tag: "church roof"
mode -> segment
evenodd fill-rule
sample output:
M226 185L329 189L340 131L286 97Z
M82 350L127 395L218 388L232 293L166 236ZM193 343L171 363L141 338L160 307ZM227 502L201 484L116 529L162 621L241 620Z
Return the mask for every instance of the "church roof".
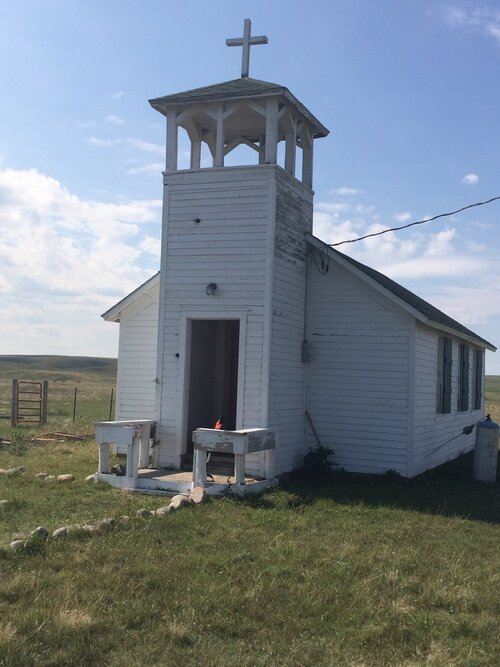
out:
M329 130L321 124L307 108L285 87L281 85L247 77L245 77L160 97L149 100L152 107L166 116L167 107L174 107L185 105L229 101L240 99L247 99L259 97L282 96L289 102L313 125L315 132L314 137L324 137L329 134Z
M346 262L360 271L366 276L372 279L380 286L407 304L423 316L423 321L427 320L432 323L445 330L451 330L457 334L473 340L493 351L497 349L494 345L446 314L442 311L393 280L372 268L334 249L315 237L311 235L309 240L319 241L323 247L327 247L329 253L342 262Z
M101 316L105 321L120 322L121 313L124 308L130 305L154 287L159 284L160 276L159 270L157 273L147 280L133 291L127 295L104 313Z

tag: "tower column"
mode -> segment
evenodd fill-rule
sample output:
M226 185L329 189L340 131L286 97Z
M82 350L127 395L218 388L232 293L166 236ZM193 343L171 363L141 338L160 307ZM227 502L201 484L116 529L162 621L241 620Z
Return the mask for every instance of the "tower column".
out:
M297 122L295 117L290 114L289 117L289 127L286 133L285 166L286 171L293 176L295 176L296 153L297 131Z
M215 167L220 167L224 166L224 109L222 103L218 105L216 113L216 138L215 153L213 165Z
M265 149L265 164L277 164L278 125L278 100L274 97L267 98L266 109L266 126Z
M313 177L313 138L310 132L307 128L303 128L301 135L302 146L303 148L302 171L302 183L312 189Z
M178 149L178 138L177 115L175 109L170 109L167 114L167 141L166 164L166 171L177 171Z

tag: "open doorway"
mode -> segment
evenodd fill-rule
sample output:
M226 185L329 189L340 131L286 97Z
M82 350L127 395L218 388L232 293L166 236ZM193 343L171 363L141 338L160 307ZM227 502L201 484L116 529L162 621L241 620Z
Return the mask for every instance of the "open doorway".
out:
M223 429L234 430L237 424L238 370L240 327L240 320L229 320L191 319L190 324L189 372L187 393L187 421L185 455L183 463L188 466L191 462L193 449L192 432L197 428L214 428L216 422L220 419Z

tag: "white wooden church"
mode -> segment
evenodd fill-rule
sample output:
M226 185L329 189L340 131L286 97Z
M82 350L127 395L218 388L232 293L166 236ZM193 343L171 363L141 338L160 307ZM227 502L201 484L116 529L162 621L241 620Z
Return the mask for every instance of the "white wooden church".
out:
M329 130L284 86L248 77L249 46L267 42L266 38L251 36L249 20L245 20L245 37L227 42L243 46L242 76L238 79L153 99L149 104L167 119L166 167L163 176L162 252L160 272L107 311L102 318L120 325L116 420L155 420L157 444L140 464L179 470L191 464L194 430L213 427L220 419L223 433L266 429L274 435L273 448L260 451L245 450L244 473L248 478L269 479L298 467L309 448L320 444L333 450L335 464L345 470L366 473L393 471L409 478L473 448L474 435L462 435L443 447L439 446L482 417L484 408L484 354L494 346L386 276L336 251L312 235L314 142L327 136ZM226 167L225 156L242 143L253 149L254 163ZM190 169L178 169L178 128L186 129L191 145ZM202 144L208 146L213 164L202 168Z

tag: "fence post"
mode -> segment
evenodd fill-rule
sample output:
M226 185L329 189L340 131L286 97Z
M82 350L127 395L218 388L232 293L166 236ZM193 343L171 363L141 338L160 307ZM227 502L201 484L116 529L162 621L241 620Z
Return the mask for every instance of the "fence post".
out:
M75 422L76 416L77 395L77 387L75 387L74 390L73 412L73 414L72 421Z
M17 427L18 397L18 380L13 378L12 382L12 386L11 409L11 427Z
M48 411L48 381L43 381L42 398L40 421L42 425L47 423Z
M112 419L113 401L114 388L112 386L111 391L110 405L109 412L109 421L113 420Z

